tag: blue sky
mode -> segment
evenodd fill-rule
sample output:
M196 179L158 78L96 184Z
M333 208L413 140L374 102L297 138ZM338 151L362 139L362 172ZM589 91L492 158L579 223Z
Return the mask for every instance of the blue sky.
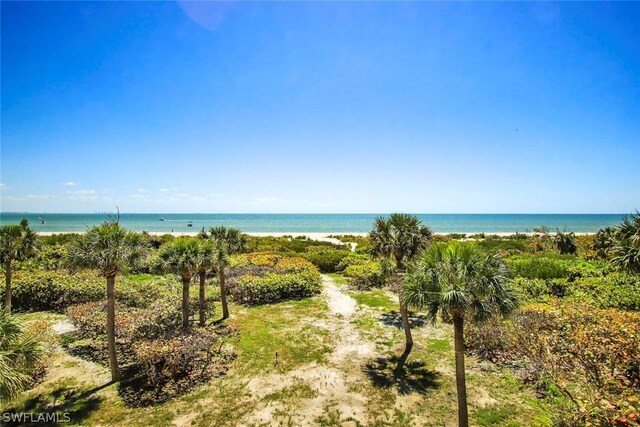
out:
M506 212L629 212L640 207L640 19L640 3L396 3L332 2L326 3L2 2L1 211L66 212L113 211L117 205L122 212Z

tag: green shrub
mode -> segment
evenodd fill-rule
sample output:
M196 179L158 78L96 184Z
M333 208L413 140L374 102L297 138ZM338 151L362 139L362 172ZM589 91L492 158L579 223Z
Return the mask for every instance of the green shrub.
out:
M350 279L350 284L354 289L364 290L384 285L385 279L382 268L379 262L375 261L367 261L366 263L350 265L344 269L344 275Z
M165 295L156 300L145 308L127 306L117 302L116 330L116 336L120 339L120 343L126 346L136 340L161 338L171 336L181 329L182 321L181 301L176 297ZM102 300L72 306L66 309L68 317L83 338L95 338L106 334L106 302ZM205 309L208 317L212 316L214 308L214 303L217 298L210 296L205 299ZM198 299L190 298L189 316L193 317L198 311Z
M72 233L63 233L59 234L53 234L46 236L39 236L39 240L41 241L43 245L65 245L71 241L77 238L80 234Z
M503 256L516 254L530 252L530 246L527 241L521 239L515 240L488 237L483 240L478 241L476 244L488 252L500 252Z
M18 311L62 310L72 305L101 300L106 297L106 279L93 272L83 271L72 274L60 271L27 270L19 270L14 273L12 285L12 305ZM123 276L116 280L116 299L124 305L135 307L145 307L160 295L171 291L171 288L162 277L149 282L130 280ZM4 284L1 284L0 289L4 293Z
M299 273L292 273L280 274L270 273L263 277L249 276L241 277L238 283L229 289L230 293L237 302L251 305L273 303L286 300L306 298L311 296L320 292L321 288L320 274L316 271L306 271Z
M323 250L321 251L312 251L304 254L304 258L314 264L322 272L329 273L341 271L340 266L343 259L351 254L349 251L343 250Z
M338 271L344 271L348 267L354 265L361 265L371 261L371 257L367 255L355 253L350 253L342 259L338 266Z
M304 253L314 248L321 248L329 250L332 249L338 249L339 247L329 242L313 240L302 237L293 238L289 236L275 237L262 237L248 236L248 247L251 251L256 252L270 251L284 254L291 253L295 253L299 254Z
M36 269L55 270L64 267L67 254L67 246L60 244L52 244L46 245L41 245L39 249L32 258L17 263L17 267L20 269Z
M277 261L274 267L276 273L297 273L308 272L317 273L316 267L310 262L303 258L299 257L283 257Z
M570 267L570 263L564 260L555 258L548 256L536 255L538 256L514 257L508 259L508 263L510 270L514 276L518 276L533 279L544 279L565 278L569 277Z
M550 282L542 279L531 279L523 277L517 277L513 279L514 289L518 290L522 296L522 300L530 302L546 302L549 298L553 296L551 290Z
M16 271L13 278L12 287L12 302L14 309L22 311L59 310L75 304L99 300L106 296L106 287L104 279L96 274L88 272L79 272L72 275L55 271L43 271L33 270L31 271Z
M585 277L579 278L570 283L567 290L567 297L578 302L586 302L592 305L602 308L615 308L619 309L640 311L640 277L621 273L614 273L601 277Z
M278 255L272 252L255 252L253 253L234 255L230 257L230 266L233 267L251 266L262 267L274 267L280 258Z

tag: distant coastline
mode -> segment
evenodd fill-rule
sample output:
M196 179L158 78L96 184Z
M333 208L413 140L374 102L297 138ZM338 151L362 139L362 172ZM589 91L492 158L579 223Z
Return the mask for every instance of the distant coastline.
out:
M144 231L155 234L194 235L204 228L221 225L236 227L249 234L258 235L280 236L284 235L325 237L329 235L363 235L369 232L376 217L382 214L129 214L121 213L119 218L121 225L136 231ZM618 224L625 214L416 214L423 223L430 226L435 233L442 234L456 233L469 235L481 233L504 236L516 233L530 234L540 227L544 227L551 232L560 231L571 231L577 233L594 233L602 228ZM44 234L83 232L89 227L103 222L108 218L107 214L4 213L0 214L0 224L19 223L22 218L27 218L35 231Z

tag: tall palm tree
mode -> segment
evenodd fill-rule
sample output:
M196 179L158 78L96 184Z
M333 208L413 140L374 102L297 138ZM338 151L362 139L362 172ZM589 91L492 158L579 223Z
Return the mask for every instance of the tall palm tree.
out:
M634 273L640 273L640 212L635 214L625 217L620 225L616 227L615 237L616 241L612 251L613 252L612 263L624 269Z
M216 243L218 250L216 268L218 272L220 288L220 296L223 314L221 319L225 319L229 317L229 312L227 300L227 293L225 281L225 268L228 264L228 255L246 251L247 245L247 240L246 235L236 228L228 228L224 226L219 226L210 228L209 232L212 240Z
M192 276L198 270L200 263L200 245L198 240L187 237L181 237L162 247L158 254L161 267L165 271L175 273L180 276L182 283L182 304L183 330L189 330L189 303L190 297L189 292L189 288Z
M199 278L199 326L205 326L205 289L206 275L209 270L215 268L217 256L217 249L215 244L211 241L204 240L199 242L199 247L197 271Z
M8 313L11 313L12 293L12 265L14 261L22 261L34 255L38 247L37 234L30 228L27 220L23 219L19 225L7 225L0 227L0 262L5 266L5 285L4 308Z
M439 313L452 317L454 328L455 355L459 426L464 427L468 426L468 420L464 358L464 320L481 321L497 315L506 316L517 307L517 299L508 284L508 271L504 263L497 255L485 253L473 244L452 243L447 245L441 244L432 245L423 255L407 276L401 298L407 305L426 310L431 321L435 322Z
M42 355L42 346L31 336L27 335L24 331L24 324L16 317L11 315L5 310L0 310L0 400L6 400L14 397L28 385L32 379L30 372Z
M393 213L388 218L380 217L376 218L369 236L372 245L370 250L371 256L382 258L390 261L394 264L395 272L401 279L406 267L406 264L417 257L423 249L427 247L432 237L432 230L427 226L422 224L416 216L399 213ZM401 297L399 306L405 337L405 349L398 361L396 370L401 371L413 347L413 340L409 321L407 308Z
M69 246L68 253L68 262L71 269L88 268L97 270L106 278L107 292L107 341L112 381L120 380L120 373L117 359L115 341L115 277L123 270L140 262L147 253L147 242L141 234L130 231L123 227L116 221L108 221L103 224L89 228L87 232L72 241Z

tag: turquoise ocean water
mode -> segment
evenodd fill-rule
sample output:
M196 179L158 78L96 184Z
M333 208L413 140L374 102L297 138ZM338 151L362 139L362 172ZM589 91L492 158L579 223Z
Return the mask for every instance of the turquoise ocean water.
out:
M373 220L380 214L120 214L120 223L133 230L155 232L195 232L201 229L217 225L237 227L246 232L301 233L319 232L328 233L361 233L370 231ZM436 232L474 233L478 232L493 233L531 232L536 227L545 226L552 230L583 232L595 232L601 228L619 223L624 214L417 214L419 218ZM7 213L0 213L0 224L18 223L23 218L27 218L37 232L82 232L89 226L101 223L108 217L104 214Z

